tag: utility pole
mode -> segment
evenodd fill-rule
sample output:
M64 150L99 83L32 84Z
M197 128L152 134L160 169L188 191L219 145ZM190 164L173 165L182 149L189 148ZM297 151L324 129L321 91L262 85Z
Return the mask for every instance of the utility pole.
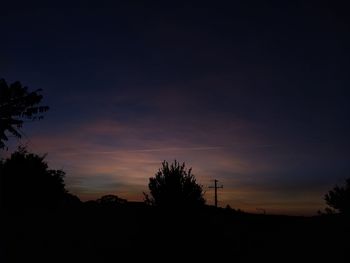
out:
M219 186L217 186L218 180L214 179L214 186L209 186L209 188L214 188L215 194L215 207L219 207L218 206L217 190L219 188L223 188L223 185Z

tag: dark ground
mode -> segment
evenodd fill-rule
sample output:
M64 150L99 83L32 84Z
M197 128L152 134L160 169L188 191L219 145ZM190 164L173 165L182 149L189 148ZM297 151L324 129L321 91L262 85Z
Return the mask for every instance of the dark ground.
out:
M86 208L79 208L52 213L28 213L20 215L3 216L2 256L6 260L0 262L120 262L141 260L145 262L185 262L189 261L202 262L350 262L349 221L341 216L296 217L246 214L229 210L209 208L203 210L187 212L161 211L150 207L135 206L116 209Z

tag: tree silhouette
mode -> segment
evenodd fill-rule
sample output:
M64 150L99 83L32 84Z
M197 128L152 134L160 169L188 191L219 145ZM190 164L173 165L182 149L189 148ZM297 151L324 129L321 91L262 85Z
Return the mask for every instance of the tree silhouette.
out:
M125 199L119 198L119 197L115 195L109 194L110 195L105 195L100 198L96 200L97 203L105 207L117 207L121 205L123 205L127 203L127 200Z
M76 202L78 200L72 195L67 193L65 189L64 179L65 173L61 170L53 170L49 169L47 164L44 160L45 156L40 156L27 152L25 148L20 148L5 160L0 160L1 197L2 204L6 210L12 212L36 209L43 210L47 210L54 209L67 203L72 203L73 198Z
M181 164L175 160L176 161L169 166L168 162L164 161L161 167L154 177L149 179L148 187L149 187L151 198L146 193L145 196L146 202L159 207L197 207L205 204L204 193L202 188L203 187L196 183L196 180L191 168L187 171L185 168L185 163Z
M343 187L336 186L326 194L324 198L328 206L338 211L339 213L344 214L350 215L350 178L347 178L345 182L345 186ZM329 209L328 207L328 211L332 211Z
M46 106L38 106L43 98L39 93L42 89L38 89L32 92L28 91L27 87L22 86L20 82L15 82L12 84L8 85L4 79L0 79L0 148L5 148L5 141L8 141L8 135L5 133L8 132L17 138L21 138L21 134L20 129L22 127L24 120L34 120L44 118L39 114L46 112L49 108Z

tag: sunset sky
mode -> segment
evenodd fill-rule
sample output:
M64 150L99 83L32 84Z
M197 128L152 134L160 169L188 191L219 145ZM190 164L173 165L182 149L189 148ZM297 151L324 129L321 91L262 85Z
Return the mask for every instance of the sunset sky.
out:
M244 1L232 1L237 4L222 5L215 1L201 2L201 6L193 4L141 4L137 3L115 4L99 1L100 5L68 6L30 5L1 8L0 25L0 77L11 83L18 80L31 90L43 89L43 104L51 106L43 121L23 125L24 138L18 142L12 138L10 152L19 143L26 144L30 151L41 154L48 153L47 160L51 168L65 170L67 188L83 200L93 199L111 193L130 200L143 200L143 192L147 192L148 178L154 175L164 159L170 162L176 159L192 168L198 182L204 186L208 203L213 204L213 191L208 188L216 178L225 186L219 190L219 205L255 212L262 208L268 213L311 215L324 207L323 195L336 184L341 184L350 174L350 73L350 22L348 10L332 1L287 1L283 4L278 1L274 4Z

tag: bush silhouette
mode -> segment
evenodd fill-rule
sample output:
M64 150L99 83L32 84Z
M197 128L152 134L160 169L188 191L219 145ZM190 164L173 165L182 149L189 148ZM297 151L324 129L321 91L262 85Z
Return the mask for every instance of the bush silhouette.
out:
M8 139L8 135L5 133L7 132L18 138L21 138L21 134L19 129L22 127L25 118L27 120L33 120L40 119L44 116L40 115L40 114L47 111L49 108L46 106L38 106L42 99L42 95L38 94L41 90L39 89L32 92L28 91L27 87L23 87L20 82L15 82L12 84L8 85L4 79L0 79L0 149L5 147L5 143Z
M2 204L7 211L20 211L37 209L42 210L49 210L57 208L65 204L70 204L79 202L75 196L68 194L65 188L64 179L65 173L61 170L53 170L49 169L47 164L44 160L45 156L40 156L27 152L25 148L20 148L5 160L0 160L1 195Z
M340 213L343 214L350 215L350 178L347 178L345 182L345 186L343 187L336 186L326 194L324 198L328 206L336 210ZM328 207L327 211L332 211Z
M204 193L202 188L203 187L196 183L196 180L191 168L187 171L185 168L185 163L181 164L175 160L176 161L169 166L168 162L164 161L161 167L154 177L150 178L148 187L149 187L151 198L145 193L145 201L150 204L161 207L196 207L205 205Z

